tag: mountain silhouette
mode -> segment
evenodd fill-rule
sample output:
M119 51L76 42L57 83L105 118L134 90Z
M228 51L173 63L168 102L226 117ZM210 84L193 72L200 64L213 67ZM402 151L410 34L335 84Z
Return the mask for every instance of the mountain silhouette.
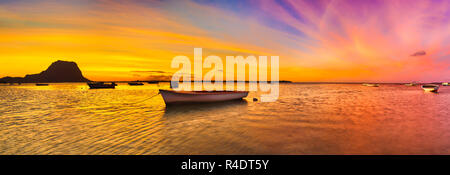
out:
M0 79L0 82L13 83L19 83L17 82L26 83L39 83L48 82L46 83L55 82L86 82L90 81L83 76L81 71L78 66L75 62L63 61L59 60L52 63L46 70L41 72L42 73L36 74L27 75L24 77L5 77Z

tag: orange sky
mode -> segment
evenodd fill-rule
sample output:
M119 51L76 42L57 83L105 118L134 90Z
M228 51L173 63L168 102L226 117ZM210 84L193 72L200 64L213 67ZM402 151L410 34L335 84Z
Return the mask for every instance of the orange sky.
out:
M170 68L171 59L179 54L193 57L193 48L198 47L203 48L203 56L218 55L225 60L225 56L250 55L280 56L280 79L295 81L368 81L391 82L426 81L450 81L450 1L378 1L351 3L351 1L236 1L225 2L193 1L57 1L50 0L38 1L0 1L0 76L21 76L42 71L56 60L76 61L86 77L92 80L142 80L169 75L178 70ZM424 50L426 54L413 54Z

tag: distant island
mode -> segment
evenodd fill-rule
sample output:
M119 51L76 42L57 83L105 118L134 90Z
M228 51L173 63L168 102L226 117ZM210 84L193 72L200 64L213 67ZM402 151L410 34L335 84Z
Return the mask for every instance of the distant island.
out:
M78 66L75 62L65 61L57 60L59 61L54 62L44 71L38 74L31 74L24 77L10 77L8 76L0 79L0 83L43 83L66 82L89 82L89 80L83 76L81 71Z

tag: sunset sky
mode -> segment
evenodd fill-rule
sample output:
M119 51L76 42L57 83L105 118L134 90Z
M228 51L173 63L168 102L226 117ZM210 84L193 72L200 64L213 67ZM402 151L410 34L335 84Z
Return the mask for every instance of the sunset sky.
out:
M280 56L280 80L303 81L358 81L401 82L418 81L422 82L441 81L450 81L450 1L446 0L334 0L273 0L249 1L237 0L233 1L183 0L151 1L75 0L71 1L57 0L0 0L0 76L21 76L42 71L56 60L76 61L86 77L92 80L145 80L150 78L169 76L178 69L169 68L172 58L178 55L193 57L193 51L195 47L203 48L203 56L218 55L225 60L225 56L250 55Z

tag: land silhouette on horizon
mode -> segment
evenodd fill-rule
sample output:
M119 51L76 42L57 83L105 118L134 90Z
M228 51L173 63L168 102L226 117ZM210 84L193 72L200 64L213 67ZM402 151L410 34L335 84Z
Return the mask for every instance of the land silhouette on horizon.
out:
M76 62L70 61L65 61L59 60L54 62L45 70L40 73L36 74L29 74L24 77L13 77L7 76L0 79L0 83L52 83L75 82L92 82L92 81L84 77ZM287 83L310 84L355 84L368 83L366 82L294 82L286 80L280 80L276 82L283 83ZM171 79L162 79L158 80L135 80L141 82L155 83L156 82L171 82ZM404 84L405 82L377 82L375 83L388 84ZM258 83L262 81L230 81L233 82ZM136 82L134 81L117 81L112 80L108 81L102 81L105 82ZM443 82L431 82L434 84L440 84ZM269 83L274 82L269 80L267 82ZM224 82L231 82L225 80ZM191 82L195 82L193 79ZM212 82L216 82L214 79ZM423 82L418 84L424 84Z
M83 76L81 71L76 63L71 61L65 61L59 60L54 62L44 71L38 74L29 74L24 77L10 77L8 76L0 79L0 82L5 83L41 83L64 82L87 82L91 81Z

